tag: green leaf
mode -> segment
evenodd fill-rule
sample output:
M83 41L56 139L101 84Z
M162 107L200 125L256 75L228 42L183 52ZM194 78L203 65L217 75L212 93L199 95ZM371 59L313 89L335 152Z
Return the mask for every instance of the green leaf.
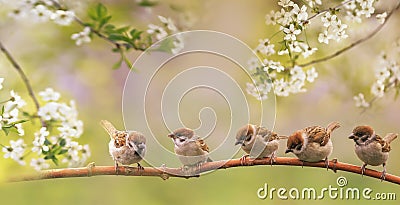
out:
M66 145L66 141L63 137L63 139L61 139L59 143L61 147L64 147Z
M54 155L51 159L56 166L58 166L58 160Z
M66 149L62 149L59 153L59 155L61 155L67 153L69 151Z
M123 61L122 56L118 61L118 62L113 65L112 68L114 70L115 70L121 67Z
M5 108L3 104L1 111L1 115L3 115L5 110Z
M113 16L107 16L103 18L99 21L98 31L99 30L103 27L103 26L107 24L112 17Z
M101 19L107 16L107 9L103 4L99 3L98 3L96 7L96 11L97 15L99 18L100 19Z
M137 3L139 6L146 7L152 7L157 5L159 3L155 1L143 0Z
M2 129L6 136L8 136L9 132L10 132L9 128L2 127Z
M140 39L140 35L144 32L143 31L139 31L135 29L132 29L130 32L131 39L134 40Z
M108 40L109 39L113 41L124 41L128 43L130 42L130 38L127 37L123 35L119 34L112 34L108 36Z
M124 26L126 27L123 27L116 29L115 30L116 33L120 33L121 34L128 31L130 27L128 26Z
M15 122L11 123L12 126L13 124L13 126L17 124L23 123L28 121L30 121L25 119L23 120L19 120Z
M165 39L161 42L160 46L156 49L155 50L164 52L168 52L170 53L172 48L174 48L173 40L175 39L172 38L169 38Z

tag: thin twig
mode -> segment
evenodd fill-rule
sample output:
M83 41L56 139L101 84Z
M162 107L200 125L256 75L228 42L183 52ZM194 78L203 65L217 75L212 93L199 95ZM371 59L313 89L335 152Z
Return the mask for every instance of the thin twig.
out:
M10 53L4 46L0 41L0 50L4 53L6 57L17 71L22 79L28 91L28 93L34 103L34 104L36 108L38 112L40 108L40 107L39 103L35 95L32 87L25 73L17 62ZM41 118L39 118L41 123L43 127L46 127L46 125L45 121Z
M99 31L91 27L90 26L90 31L99 37L112 44L117 48L120 48L122 45L119 43L109 39L108 37L103 34ZM82 21L79 17L75 16L74 15L74 20L80 25L83 27L85 27L88 25ZM64 9L58 2L54 1L52 1L54 6L58 9Z
M384 23L380 25L369 34L363 38L362 38L343 48L330 55L323 57L319 59L313 60L309 62L301 64L297 64L302 67L303 67L322 62L326 61L338 56L343 53L359 44L360 44L368 40L377 34L385 25L394 12L395 11L400 8L400 2L399 2L396 7L389 12L386 18Z
M306 21L309 21L314 18L329 11L333 9L334 10L335 10L341 7L350 2L354 1L356 0L347 0L349 1L345 1L336 6L335 7L326 9L319 11L307 19Z
M269 158L255 159L246 158L243 162L241 159L235 159L219 161L209 162L203 164L199 167L196 167L195 171L188 175L186 171L181 168L156 167L146 167L143 169L138 169L137 167L123 166L118 166L118 175L116 172L114 166L95 166L93 162L87 166L89 167L44 170L37 174L21 176L9 180L9 182L14 182L38 180L61 178L82 177L86 177L102 175L113 175L136 176L153 176L160 177L165 180L171 177L189 178L198 177L203 173L219 169L224 169L238 167L264 165L271 165L271 161ZM327 168L324 161L312 163L308 162L304 162L304 163L296 158L278 157L272 165L296 166ZM331 160L328 167L335 172L338 170L359 174L361 175L361 170L360 166L339 162L336 160ZM386 174L385 181L400 185L400 177L390 174ZM366 169L364 175L374 178L380 179L381 175L381 172L369 169Z

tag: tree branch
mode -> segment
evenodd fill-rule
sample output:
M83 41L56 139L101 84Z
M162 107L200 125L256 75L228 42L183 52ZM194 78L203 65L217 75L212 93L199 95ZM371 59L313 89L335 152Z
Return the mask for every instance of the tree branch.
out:
M312 61L301 64L298 64L298 66L305 67L314 64L326 61L336 57L350 49L368 40L377 34L385 25L394 12L395 11L400 8L400 2L399 2L396 7L389 12L383 24L381 24L376 28L369 34L363 38L360 39L341 49L330 55L323 57L319 59L313 60Z
M86 177L102 175L113 175L136 176L155 176L160 177L165 180L171 177L190 178L195 177L199 177L202 173L218 169L224 169L236 167L266 165L271 165L270 158L254 159L247 158L243 161L240 159L236 159L208 162L201 165L201 167L195 167L194 171L189 174L186 170L179 168L157 167L158 168L150 167L145 167L142 171L136 167L124 166L119 166L117 174L114 166L95 166L93 162L86 167L45 170L37 174L29 175L10 179L9 182L15 182L61 178L82 177ZM294 166L317 167L322 168L326 168L324 161L314 163L304 162L304 163L296 158L278 157L272 165ZM361 174L361 167L354 165L345 163L337 162L337 160L331 160L328 168L335 172L339 170L352 173ZM400 177L386 173L385 181L400 185ZM366 169L364 175L374 178L380 179L381 175L381 172L369 169Z
M22 79L28 91L28 93L34 103L34 104L36 108L38 112L40 108L40 107L39 103L35 95L31 84L30 84L29 80L19 64L17 62L10 53L3 45L0 41L0 49L5 55L8 60L17 71L20 76ZM42 127L46 127L46 124L43 119L39 117Z

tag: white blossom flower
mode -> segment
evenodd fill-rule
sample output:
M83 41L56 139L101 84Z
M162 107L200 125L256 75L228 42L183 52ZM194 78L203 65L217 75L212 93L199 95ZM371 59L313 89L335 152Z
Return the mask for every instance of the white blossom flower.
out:
M282 78L280 79L278 79L274 81L274 91L277 96L287 96L289 95L289 91L290 89L288 83Z
M293 4L295 3L290 0L279 0L278 5L279 5L285 8L285 7L289 7L295 5Z
M75 13L72 11L66 10L68 11L61 10L57 10L51 15L51 19L57 24L64 26L67 26L71 24L75 17Z
M172 54L176 54L180 52L184 47L184 42L183 38L180 34L176 34L174 37L173 46L175 47L171 48L171 50Z
M11 100L8 102L12 102L15 106L16 104L17 108L21 108L26 105L26 103L17 93L12 90L10 92Z
M290 12L295 16L296 16L297 20L297 22L301 23L302 22L308 20L307 6L305 5L303 5L300 9L299 6L296 4L294 4L293 8Z
M90 27L85 27L83 31L78 33L75 33L71 35L71 39L77 41L74 43L78 46L82 45L84 43L90 43L91 41L91 39L89 35L90 35L91 31Z
M302 54L304 58L307 58L313 54L319 49L315 47L313 48L308 46L308 45L304 43L300 44L304 46L301 47L303 47L303 51Z
M272 83L270 83L266 81L262 82L264 83L246 83L246 89L247 93L257 98L257 100L266 100L268 97L269 92L272 90Z
M322 43L329 44L330 35L328 33L326 29L324 32L323 30L323 32L319 34L318 39L319 42Z
M290 24L289 27L283 27L282 31L286 34L284 38L286 40L290 40L294 41L296 40L296 36L300 34L301 32L301 30L294 27L294 24Z
M265 59L263 60L264 66L264 71L267 71L268 73L268 69L275 70L276 72L280 72L284 71L285 68L280 64L281 63L276 61Z
M387 12L385 12L381 14L377 14L376 17L379 23L382 24L384 23L387 16Z
M2 85L4 81L4 78L0 78L0 91L3 87L3 85Z
M33 142L33 146L31 150L39 155L42 153L42 149L44 151L49 151L49 147L48 146L44 144L46 140L46 137L48 137L50 133L48 132L46 127L42 127L38 133L37 131L34 135L35 137Z
M21 8L17 8L8 13L8 16L17 20L25 18L27 16L28 10L26 8L22 7Z
M51 12L46 6L40 4L34 7L34 8L30 10L32 15L33 15L34 19L34 21L39 22L47 22L50 18L52 14L52 10Z
M315 81L314 80L318 77L318 73L317 73L315 68L313 66L312 68L307 70L306 73L307 77L307 81L311 83Z
M276 16L276 14L274 10L271 10L270 13L265 16L266 22L265 21L266 25L276 25L276 19L277 21Z
M79 138L83 132L83 122L80 120L75 120L77 121L63 122L62 124L58 129L60 132L60 136L63 137L72 137Z
M377 81L372 85L371 89L371 93L375 96L379 98L383 97L384 95L385 89L385 85L382 83L378 81Z
M258 58L256 57L251 57L247 62L249 72L250 71L252 71L259 67L261 67L261 64Z
M306 89L304 88L303 87L305 83L304 80L297 78L293 78L293 76L290 80L290 81L288 85L289 92L294 93L306 92Z
M30 166L34 168L35 170L39 171L45 169L47 169L51 166L42 158L37 158L39 159L32 159L30 163Z
M357 94L359 95L353 97L354 101L355 101L356 107L361 107L366 108L370 106L371 105L367 102L366 101L363 94L361 93Z
M380 67L376 69L375 70L375 76L379 82L383 83L384 81L390 77L390 72L388 68L386 67Z
M174 33L178 30L171 18L167 18L162 16L158 16L158 17L162 23L163 23L165 27L169 29L170 31Z
M149 24L148 27L147 33L152 34L154 34L155 35L157 40L160 40L166 37L169 34L164 30L165 29L161 27L153 24Z
M86 160L87 159L91 156L91 152L88 144L86 144L80 147L80 151L82 155L82 158Z
M60 93L56 92L51 88L47 88L43 91L39 92L39 96L41 96L44 101L58 101L60 97Z
M255 49L255 51L267 56L269 56L276 53L275 52L274 47L275 45L270 43L269 39L261 39L260 38L259 43Z
M24 144L24 140L20 138L16 141L12 140L10 140L10 146L8 147L3 147L2 150L5 154L4 153L4 158L10 158L17 162L21 165L25 165L25 161L23 161L23 157L25 150L26 145Z
M292 79L297 80L304 81L306 79L306 75L302 68L299 66L294 66L290 71L291 77Z

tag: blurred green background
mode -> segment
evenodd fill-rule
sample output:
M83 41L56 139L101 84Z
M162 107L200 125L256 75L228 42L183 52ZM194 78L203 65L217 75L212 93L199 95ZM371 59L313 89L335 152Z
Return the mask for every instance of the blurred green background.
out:
M355 204L372 204L378 202L373 200L302 200L258 199L256 192L267 183L270 187L299 188L312 187L319 190L330 185L335 186L337 177L344 176L348 181L347 187L370 188L375 192L393 192L400 195L399 186L367 177L342 172L334 173L323 169L280 166L234 168L212 172L199 178L187 179L171 179L164 181L160 178L144 177L106 176L84 178L62 179L0 184L0 204L109 204L113 203L152 204L285 204L332 204L336 203ZM129 70L125 67L112 71L111 66L118 60L118 55L110 51L111 45L98 38L94 38L92 43L77 47L70 38L71 34L81 30L80 26L60 27L51 23L33 24L27 21L16 21L8 18L6 12L2 11L0 19L0 39L17 59L25 70L36 92L52 87L61 92L64 100L75 99L85 130L79 142L90 144L92 155L88 162L94 161L98 165L114 165L108 153L108 137L99 125L100 119L107 119L115 123L119 128L123 128L121 100L124 83ZM331 157L350 164L362 165L353 152L354 143L346 138L354 126L361 124L369 124L375 127L378 133L400 132L400 102L395 100L392 94L380 100L369 110L363 113L354 106L353 96L361 92L369 93L369 87L373 81L373 68L382 49L390 49L398 34L399 14L395 15L381 32L372 39L332 60L315 65L319 74L318 82L307 86L308 92L277 99L276 112L275 131L282 134L289 134L295 130L311 125L325 125L332 121L339 121L342 127L333 134L334 151ZM140 7L132 0L101 1L110 9L115 24L136 26L145 30L147 24L157 22L156 15L162 15L177 18L179 12L172 10L170 5L190 12L198 19L192 29L201 29L214 30L227 33L243 41L253 48L258 43L258 39L271 36L274 32L264 24L264 16L272 9L276 9L276 2L259 0L247 1L238 0L206 1L162 1L157 7L150 9ZM12 89L24 96L28 103L32 106L20 78L3 56L0 56L0 77L5 77L4 89L0 92L0 96L4 96L4 90ZM0 157L0 177L1 181L19 174L33 172L29 167L22 167L12 161ZM400 139L393 143L387 167L388 173L400 175ZM375 24L367 22L351 32L349 42L362 36ZM100 1L80 1L71 5L78 15L85 15L86 7ZM139 56L141 52L130 52L129 57L133 60ZM284 156L285 141L281 145L278 156ZM320 49L319 56L329 53L329 49ZM398 204L398 201L378 201L385 204ZM196 119L187 123L192 126L198 126ZM184 110L190 113L198 113L198 108L191 110ZM246 78L238 74L235 78ZM0 139L3 143L9 139ZM236 157L244 154L240 151ZM382 170L381 166L373 169ZM219 119L228 118L222 115ZM159 135L167 135L161 131ZM252 103L257 102L251 98Z

